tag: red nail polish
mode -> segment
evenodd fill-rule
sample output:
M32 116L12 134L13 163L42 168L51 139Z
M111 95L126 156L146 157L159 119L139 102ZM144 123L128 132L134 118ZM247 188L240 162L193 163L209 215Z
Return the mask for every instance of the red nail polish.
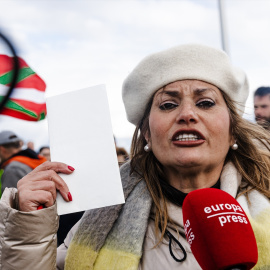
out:
M37 208L37 210L40 210L44 208L43 205L39 205Z
M68 192L68 197L69 201L72 201L72 196L70 192Z
M76 170L71 166L68 166L68 169L72 171Z

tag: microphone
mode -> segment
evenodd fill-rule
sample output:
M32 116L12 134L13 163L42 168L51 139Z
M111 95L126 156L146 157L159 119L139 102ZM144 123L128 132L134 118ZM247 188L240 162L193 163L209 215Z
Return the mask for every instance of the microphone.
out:
M184 226L186 237L190 245L192 251L197 261L203 270L237 270L239 269L248 270L255 266L258 260L258 253L256 241L249 219L240 205L231 195L221 190L213 188L206 188L204 189L194 190L187 195L182 206Z

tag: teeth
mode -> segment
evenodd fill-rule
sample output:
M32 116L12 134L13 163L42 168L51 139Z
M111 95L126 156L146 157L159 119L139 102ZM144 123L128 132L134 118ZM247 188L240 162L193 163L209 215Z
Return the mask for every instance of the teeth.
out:
M177 139L175 140L182 141L194 141L199 139L199 137L197 135L193 134L187 134L183 133L185 134L181 134L175 138Z

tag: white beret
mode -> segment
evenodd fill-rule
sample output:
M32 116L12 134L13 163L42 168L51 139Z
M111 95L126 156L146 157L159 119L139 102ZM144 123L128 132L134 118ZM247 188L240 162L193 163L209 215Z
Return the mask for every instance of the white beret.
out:
M203 45L197 44L185 44L152 54L144 58L127 77L123 83L122 94L128 121L138 126L144 114L147 104L155 92L167 84L180 80L193 79L200 80L214 85L226 93L235 102L241 116L243 114L245 103L247 99L249 90L248 81L245 73L241 70L233 66L228 56L224 51Z

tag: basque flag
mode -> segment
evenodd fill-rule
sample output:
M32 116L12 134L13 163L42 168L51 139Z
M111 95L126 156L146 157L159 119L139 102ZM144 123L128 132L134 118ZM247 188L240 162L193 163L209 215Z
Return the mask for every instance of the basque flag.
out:
M46 111L45 94L46 85L44 81L32 70L22 58L19 58L19 68L20 66L19 74L16 85L9 99L0 113L1 114L6 115L17 118L30 121L38 121L44 119L46 115ZM10 56L0 54L0 99L2 99L5 94L8 90L9 85L11 81L12 75L12 66L13 60Z

